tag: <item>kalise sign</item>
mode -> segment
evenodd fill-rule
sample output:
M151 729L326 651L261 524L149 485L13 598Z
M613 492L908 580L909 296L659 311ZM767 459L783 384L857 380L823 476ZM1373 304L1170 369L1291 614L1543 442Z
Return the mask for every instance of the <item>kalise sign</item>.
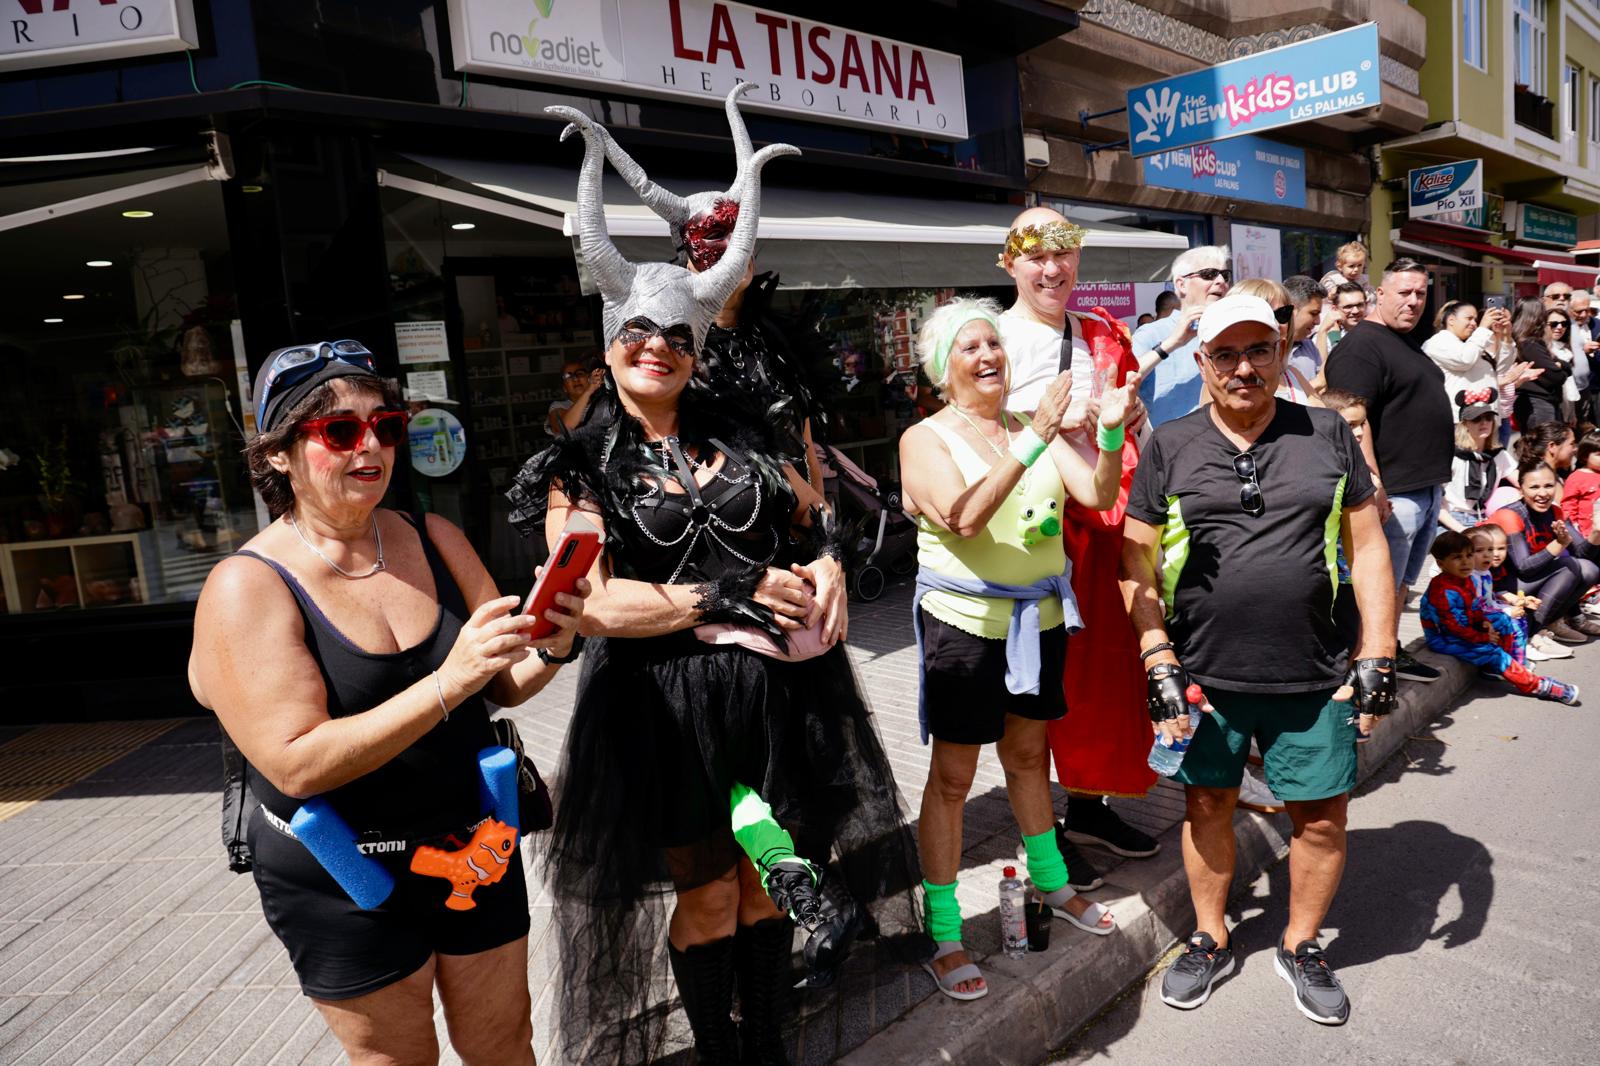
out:
M930 137L958 140L968 137L962 66L959 56L804 18L718 0L448 0L456 70L619 89L642 94L697 98L718 105L737 81L752 81L759 87L744 98L747 107L831 122L916 132Z
M0 71L103 61L198 47L192 0L58 0L5 0L6 17L0 21Z

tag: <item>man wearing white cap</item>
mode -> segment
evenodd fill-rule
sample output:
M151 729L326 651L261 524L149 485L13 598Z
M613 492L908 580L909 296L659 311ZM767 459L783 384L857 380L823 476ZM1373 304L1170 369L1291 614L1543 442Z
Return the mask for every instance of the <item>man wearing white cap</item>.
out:
M1269 788L1283 800L1294 824L1288 918L1278 942L1275 964L1303 1014L1325 1025L1347 1021L1349 1001L1318 946L1320 927L1344 870L1346 798L1356 779L1356 745L1394 705L1394 604L1387 548L1363 452L1339 414L1274 398L1284 364L1278 323L1270 306L1257 296L1230 295L1208 306L1198 323L1195 359L1210 404L1158 427L1135 473L1124 532L1122 587L1145 663L1153 731L1171 741L1186 734L1190 682L1202 686L1205 709L1174 779L1186 786L1185 862L1197 928L1163 978L1162 1000L1184 1010L1200 1006L1235 963L1224 911L1236 859L1232 817L1252 738L1261 748ZM1353 658L1332 623L1336 545L1342 533L1363 623L1360 643Z

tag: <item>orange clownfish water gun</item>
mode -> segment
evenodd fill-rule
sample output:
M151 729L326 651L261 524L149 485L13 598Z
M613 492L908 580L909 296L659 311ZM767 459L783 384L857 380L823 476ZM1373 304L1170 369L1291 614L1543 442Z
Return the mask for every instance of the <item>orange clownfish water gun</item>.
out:
M471 910L476 906L471 893L479 886L498 883L517 854L518 829L490 817L476 831L465 847L454 851L430 846L419 846L413 854L410 869L417 874L444 878L451 883L451 891L446 903L447 908L460 911Z

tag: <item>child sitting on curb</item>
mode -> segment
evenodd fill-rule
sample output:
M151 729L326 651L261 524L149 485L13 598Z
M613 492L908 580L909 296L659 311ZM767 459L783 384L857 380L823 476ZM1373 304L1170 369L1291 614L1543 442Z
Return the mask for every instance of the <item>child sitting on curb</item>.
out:
M1430 551L1442 571L1432 579L1421 602L1421 622L1429 649L1461 659L1477 666L1492 677L1504 679L1522 693L1574 706L1579 702L1578 686L1534 674L1512 655L1517 643L1517 625L1506 613L1484 609L1473 580L1474 548L1471 538L1449 530L1435 539Z
M1493 522L1485 522L1469 531L1476 550L1474 580L1481 593L1493 606L1510 613L1517 622L1525 648L1525 660L1534 662L1573 657L1571 649L1549 638L1548 634L1530 634L1529 613L1536 610L1542 602L1540 598L1520 591L1518 581L1506 563L1510 545L1505 530Z

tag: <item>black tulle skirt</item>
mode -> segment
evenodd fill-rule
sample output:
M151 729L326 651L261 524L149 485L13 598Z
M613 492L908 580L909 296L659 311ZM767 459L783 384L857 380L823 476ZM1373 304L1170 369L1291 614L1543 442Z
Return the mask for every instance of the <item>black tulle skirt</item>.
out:
M741 855L730 829L730 789L737 782L758 790L805 858L828 867L823 885L851 895L868 915L865 934L905 961L923 958L930 946L918 923L915 895L922 879L904 806L851 664L842 645L807 662L786 663L728 645L708 646L686 633L647 639L589 640L561 772L556 819L549 841L548 870L562 947L558 1010L566 1056L574 1063L643 1063L661 1053L671 1007L665 937L673 894L729 876Z

